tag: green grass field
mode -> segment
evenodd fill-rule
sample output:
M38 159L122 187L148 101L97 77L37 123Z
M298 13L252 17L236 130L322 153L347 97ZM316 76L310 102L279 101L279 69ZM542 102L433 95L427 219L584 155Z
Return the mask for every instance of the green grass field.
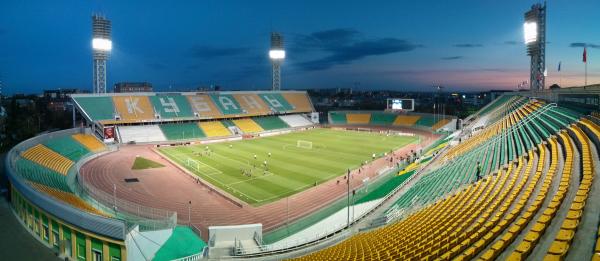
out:
M229 193L250 204L257 205L265 204L296 193L333 178L345 174L347 169L356 169L362 162L371 160L374 153L380 156L393 149L397 149L417 141L419 137L401 136L389 136L376 133L322 129L312 130L256 139L203 145L160 148L160 152L198 176ZM312 142L312 148L298 147L298 140ZM252 173L244 175L243 171ZM267 160L267 168L263 165Z
M132 170L137 170L155 168L159 168L164 167L164 165L142 157L136 157L136 158L132 166Z

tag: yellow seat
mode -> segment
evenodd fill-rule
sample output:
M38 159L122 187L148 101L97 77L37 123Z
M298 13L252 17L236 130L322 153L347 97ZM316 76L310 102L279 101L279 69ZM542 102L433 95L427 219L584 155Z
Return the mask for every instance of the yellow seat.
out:
M556 240L569 242L573 239L575 232L572 230L560 229L556 238Z
M561 228L564 229L569 230L573 230L573 231L577 229L578 223L579 223L578 220L567 219L566 218L562 224Z
M534 242L534 243L538 241L540 237L540 235L539 233L534 231L531 231L525 234L524 240L530 242Z
M542 233L545 229L546 228L544 224L536 222L532 228L531 227L531 231L538 232L538 233Z
M516 252L512 252L514 253L511 253L507 259L507 261L520 261L525 259L525 258L522 253Z
M556 255L560 257L561 257L565 256L569 249L569 245L567 242L559 241L553 241L548 252L549 254Z

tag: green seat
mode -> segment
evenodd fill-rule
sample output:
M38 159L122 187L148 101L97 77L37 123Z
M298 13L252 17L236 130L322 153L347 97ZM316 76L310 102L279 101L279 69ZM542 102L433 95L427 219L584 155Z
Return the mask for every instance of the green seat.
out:
M160 128L163 133L168 140L176 140L195 139L207 137L204 133L198 126L196 123L182 123L178 124L160 124Z
M347 122L346 117L346 113L340 112L329 112L330 124L346 124Z
M44 167L33 162L23 158L20 158L16 161L15 166L16 172L24 178L33 182L38 183L67 192L71 193L71 191L67 184L66 176L52 170Z
M48 140L44 142L44 145L48 147L54 151L69 159L73 161L78 161L81 157L90 152L87 148L80 143L76 141L70 136L62 136L64 137L59 137Z
M395 120L397 116L396 114L388 113L382 113L375 112L371 113L370 123L374 125L392 125Z
M252 119L258 124L265 130L271 130L289 128L289 126L282 120L279 117L275 116L269 116L265 117L257 117Z
M157 95L153 96L149 96L150 100L155 111L160 114L162 119L190 118L194 118L194 114L190 105L186 97L181 95Z
M74 97L75 102L82 108L85 113L92 121L107 120L113 120L115 111L114 105L112 97Z
M290 111L294 110L293 106L288 103L288 102L280 93L276 92L271 92L267 93L259 93L258 95L271 109L272 110L278 112L283 112Z

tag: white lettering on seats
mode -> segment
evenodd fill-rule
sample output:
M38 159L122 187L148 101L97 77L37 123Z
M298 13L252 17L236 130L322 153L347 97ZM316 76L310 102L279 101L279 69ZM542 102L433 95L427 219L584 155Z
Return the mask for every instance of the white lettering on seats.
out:
M180 111L175 101L172 97L167 97L165 101L165 99L161 97L160 99L159 97L160 102L163 107L165 112L172 113L179 113Z
M129 114L133 114L137 112L141 113L145 113L144 112L141 108L138 107L139 99L140 98L132 98L130 99L126 98L125 101L127 108Z
M283 107L283 105L277 99L269 97L268 95L263 95L263 96L267 102L269 102L270 105L275 108L282 107Z
M210 106L209 106L207 101L205 101L205 97L201 96L193 96L189 98L193 107L196 112L210 112L211 110Z
M262 107L258 101L256 100L254 96L249 96L244 95L242 98L248 106L249 107L253 109L262 109Z
M232 107L234 111L239 109L235 104L232 99L228 98L230 97L223 96L219 96L219 101L224 109L229 110L231 109L228 107Z

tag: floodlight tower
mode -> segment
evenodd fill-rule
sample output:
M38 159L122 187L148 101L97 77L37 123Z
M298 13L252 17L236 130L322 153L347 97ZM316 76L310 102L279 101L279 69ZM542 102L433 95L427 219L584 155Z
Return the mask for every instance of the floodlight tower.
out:
M280 33L276 32L271 32L271 48L269 52L269 56L272 63L272 90L275 91L281 90L281 64L285 58L285 51L283 45L283 37Z
M530 88L532 91L543 90L545 87L545 59L546 37L546 3L542 4L536 4L532 6L530 10L525 13L524 32L524 41L526 45L528 54L531 58L530 67Z
M100 15L92 15L92 21L93 37L92 41L93 57L93 93L106 93L106 75L107 61L112 50L111 29L111 21Z

